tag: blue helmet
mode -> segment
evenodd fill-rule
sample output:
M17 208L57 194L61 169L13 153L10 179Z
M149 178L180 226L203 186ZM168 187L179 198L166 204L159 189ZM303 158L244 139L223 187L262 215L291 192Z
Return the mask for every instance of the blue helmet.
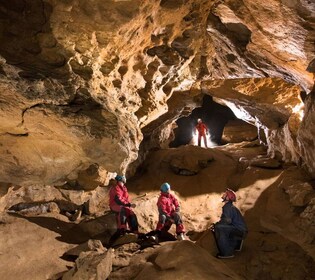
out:
M120 181L121 182L126 183L126 177L122 175L117 175L115 178L116 181Z
M161 192L166 193L171 189L171 188L170 184L166 182L167 183L163 183L160 188Z

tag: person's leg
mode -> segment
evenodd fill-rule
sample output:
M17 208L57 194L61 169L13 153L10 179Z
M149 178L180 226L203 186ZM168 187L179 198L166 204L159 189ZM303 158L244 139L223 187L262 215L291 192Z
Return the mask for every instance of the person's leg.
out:
M233 244L231 244L230 235L231 231L233 230L233 226L229 225L221 224L215 224L215 236L219 252L219 255L224 257L229 256L233 256L234 250Z
M168 232L170 229L173 223L171 223L173 222L167 219L166 220L166 221L164 225L163 230L164 232Z
M198 146L201 146L201 136L199 132L198 135Z
M204 139L205 146L207 149L207 135L204 135L203 137Z
M172 217L174 220L176 227L176 233L177 235L181 233L185 233L185 229L183 224L182 221L180 214L178 212L174 212L173 214L172 212Z
M116 213L117 229L123 233L127 228L126 223L127 220L125 208L124 206L116 205L112 207L111 206L111 210Z
M159 220L157 224L156 229L158 231L160 231L164 228L166 220L166 216L162 214L159 215Z
M129 228L133 233L138 233L138 222L136 214L132 211L132 209L128 207L128 209L126 206L125 210L127 221Z
M240 251L242 248L242 244L243 240L245 237L245 233L235 228L230 232L230 239L231 247L235 250Z

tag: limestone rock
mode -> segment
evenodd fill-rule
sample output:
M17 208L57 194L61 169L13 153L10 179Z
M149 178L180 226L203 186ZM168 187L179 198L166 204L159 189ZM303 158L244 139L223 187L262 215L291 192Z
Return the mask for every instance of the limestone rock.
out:
M195 244L203 248L208 251L211 255L215 256L217 253L217 246L215 241L214 234L209 230L207 230L198 238Z
M95 0L92 6L89 0L73 1L54 1L26 0L22 2L13 1L0 3L3 18L0 37L0 78L1 162L0 175L1 181L25 186L35 184L63 185L66 181L75 180L80 172L96 164L107 172L125 172L137 156L142 137L147 137L137 165L141 164L147 151L168 142L171 133L169 129L173 122L196 107L204 94L209 94L228 106L244 120L266 130L270 152L280 152L285 160L303 161L311 173L315 170L313 156L308 147L312 134L307 128L312 126L313 120L310 116L301 127L298 138L298 149L293 148L295 141L292 131L281 131L295 111L301 111L301 101L298 95L302 88L308 95L314 82L312 75L314 61L313 32L314 9L311 1L255 1L245 5L238 1L206 1L195 3L188 1L109 1ZM135 173L136 167L131 167L131 172Z
M313 124L315 120L315 83L313 89L307 97L305 104L305 115L299 128L297 137L299 146L301 150L301 157L305 163L307 169L313 177L315 174L314 172L315 168L315 164L314 157L315 159L314 148L312 148L315 146L313 134L315 133Z
M11 186L6 194L3 195L0 199L0 206L2 211L11 207L17 205L16 211L19 211L23 209L28 207L23 207L20 209L18 205L21 204L21 206L26 205L32 206L33 203L36 204L49 202L63 199L62 194L55 188L51 186L41 187L42 186L22 187Z
M301 219L302 218L308 221L309 225L311 225L313 227L315 226L314 219L315 200L314 198L313 198L308 205L301 215Z
M213 157L208 155L202 155L201 151L193 156L189 153L189 150L193 150L188 146L184 148L186 151L184 155L174 155L170 157L170 163L169 163L171 168L175 174L183 175L187 176L196 175L201 169L205 168L213 161Z
M44 214L51 212L52 213L58 213L60 212L60 208L59 208L57 203L53 202L49 202L45 203L31 203L27 204L21 203L13 206L8 209L12 211L18 212L24 215L29 216Z
M87 219L82 221L78 224L76 224L65 232L65 236L71 236L72 241L78 243L83 243L91 239L97 239L101 241L103 245L108 245L110 238L117 230L115 214L107 212L103 215L93 218Z
M159 270L153 265L147 265L135 279L139 280L142 279L148 279L153 276L153 277L161 279L169 279L175 277L178 279L189 279L193 278L198 279L226 279L227 275L235 280L240 278L236 275L221 262L213 257L205 250L189 241L181 241L167 246L165 245L157 251L158 254L153 263L159 267ZM222 269L226 272L223 274L217 271Z
M264 168L278 168L282 165L281 164L278 160L270 158L264 158L260 157L262 158L257 158L253 159L250 161L250 165L253 166Z
M112 263L113 263L113 267L120 267L118 268L124 267L128 267L130 264L131 259L137 251L138 253L141 246L135 243L128 243L130 244L126 244L122 245L115 249L113 258Z
M92 252L84 252L80 253L79 257L75 263L75 267L63 275L62 280L69 280L73 279L82 280L86 279L97 280L107 279L112 269L112 251L110 250L104 253Z
M288 193L290 197L290 202L291 202L293 206L302 207L307 205L310 201L312 197L315 197L315 192L310 184L306 183L302 183L294 185L293 185L286 187L285 188L286 193Z
M208 158L203 160L201 159L196 162L194 158L193 160L191 157L179 156L181 157L173 157L170 162L170 166L174 173L176 174L188 176L195 175L200 171L200 169L207 167L208 164L213 160L212 158Z
M127 233L115 240L113 244L110 245L114 248L124 244L135 243L138 241L138 236L137 234Z
M229 121L225 126L223 131L222 138L223 142L230 143L235 143L245 141L252 141L256 139L257 137L257 129L255 126L251 125L239 120L234 120L236 121Z
M98 252L99 253L104 253L105 251L105 249L102 244L101 241L97 240L92 240L92 239L71 249L64 253L65 256L79 256L81 252L94 251Z

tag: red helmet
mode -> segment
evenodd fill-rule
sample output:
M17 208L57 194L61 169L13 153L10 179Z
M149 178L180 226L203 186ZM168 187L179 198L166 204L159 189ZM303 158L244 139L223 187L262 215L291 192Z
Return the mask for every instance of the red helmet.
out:
M235 202L236 200L236 195L234 191L228 188L227 188L225 192L222 197L223 201L230 201Z

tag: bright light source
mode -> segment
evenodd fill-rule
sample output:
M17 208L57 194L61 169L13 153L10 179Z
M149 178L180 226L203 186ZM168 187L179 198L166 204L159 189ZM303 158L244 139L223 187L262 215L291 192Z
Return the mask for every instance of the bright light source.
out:
M211 136L209 132L206 136L207 140L207 146L208 148L211 147L217 146L217 144L212 141L211 140ZM192 132L192 139L191 144L195 146L199 145L198 144L198 133L196 133ZM201 142L201 147L205 147L204 139L202 137Z

